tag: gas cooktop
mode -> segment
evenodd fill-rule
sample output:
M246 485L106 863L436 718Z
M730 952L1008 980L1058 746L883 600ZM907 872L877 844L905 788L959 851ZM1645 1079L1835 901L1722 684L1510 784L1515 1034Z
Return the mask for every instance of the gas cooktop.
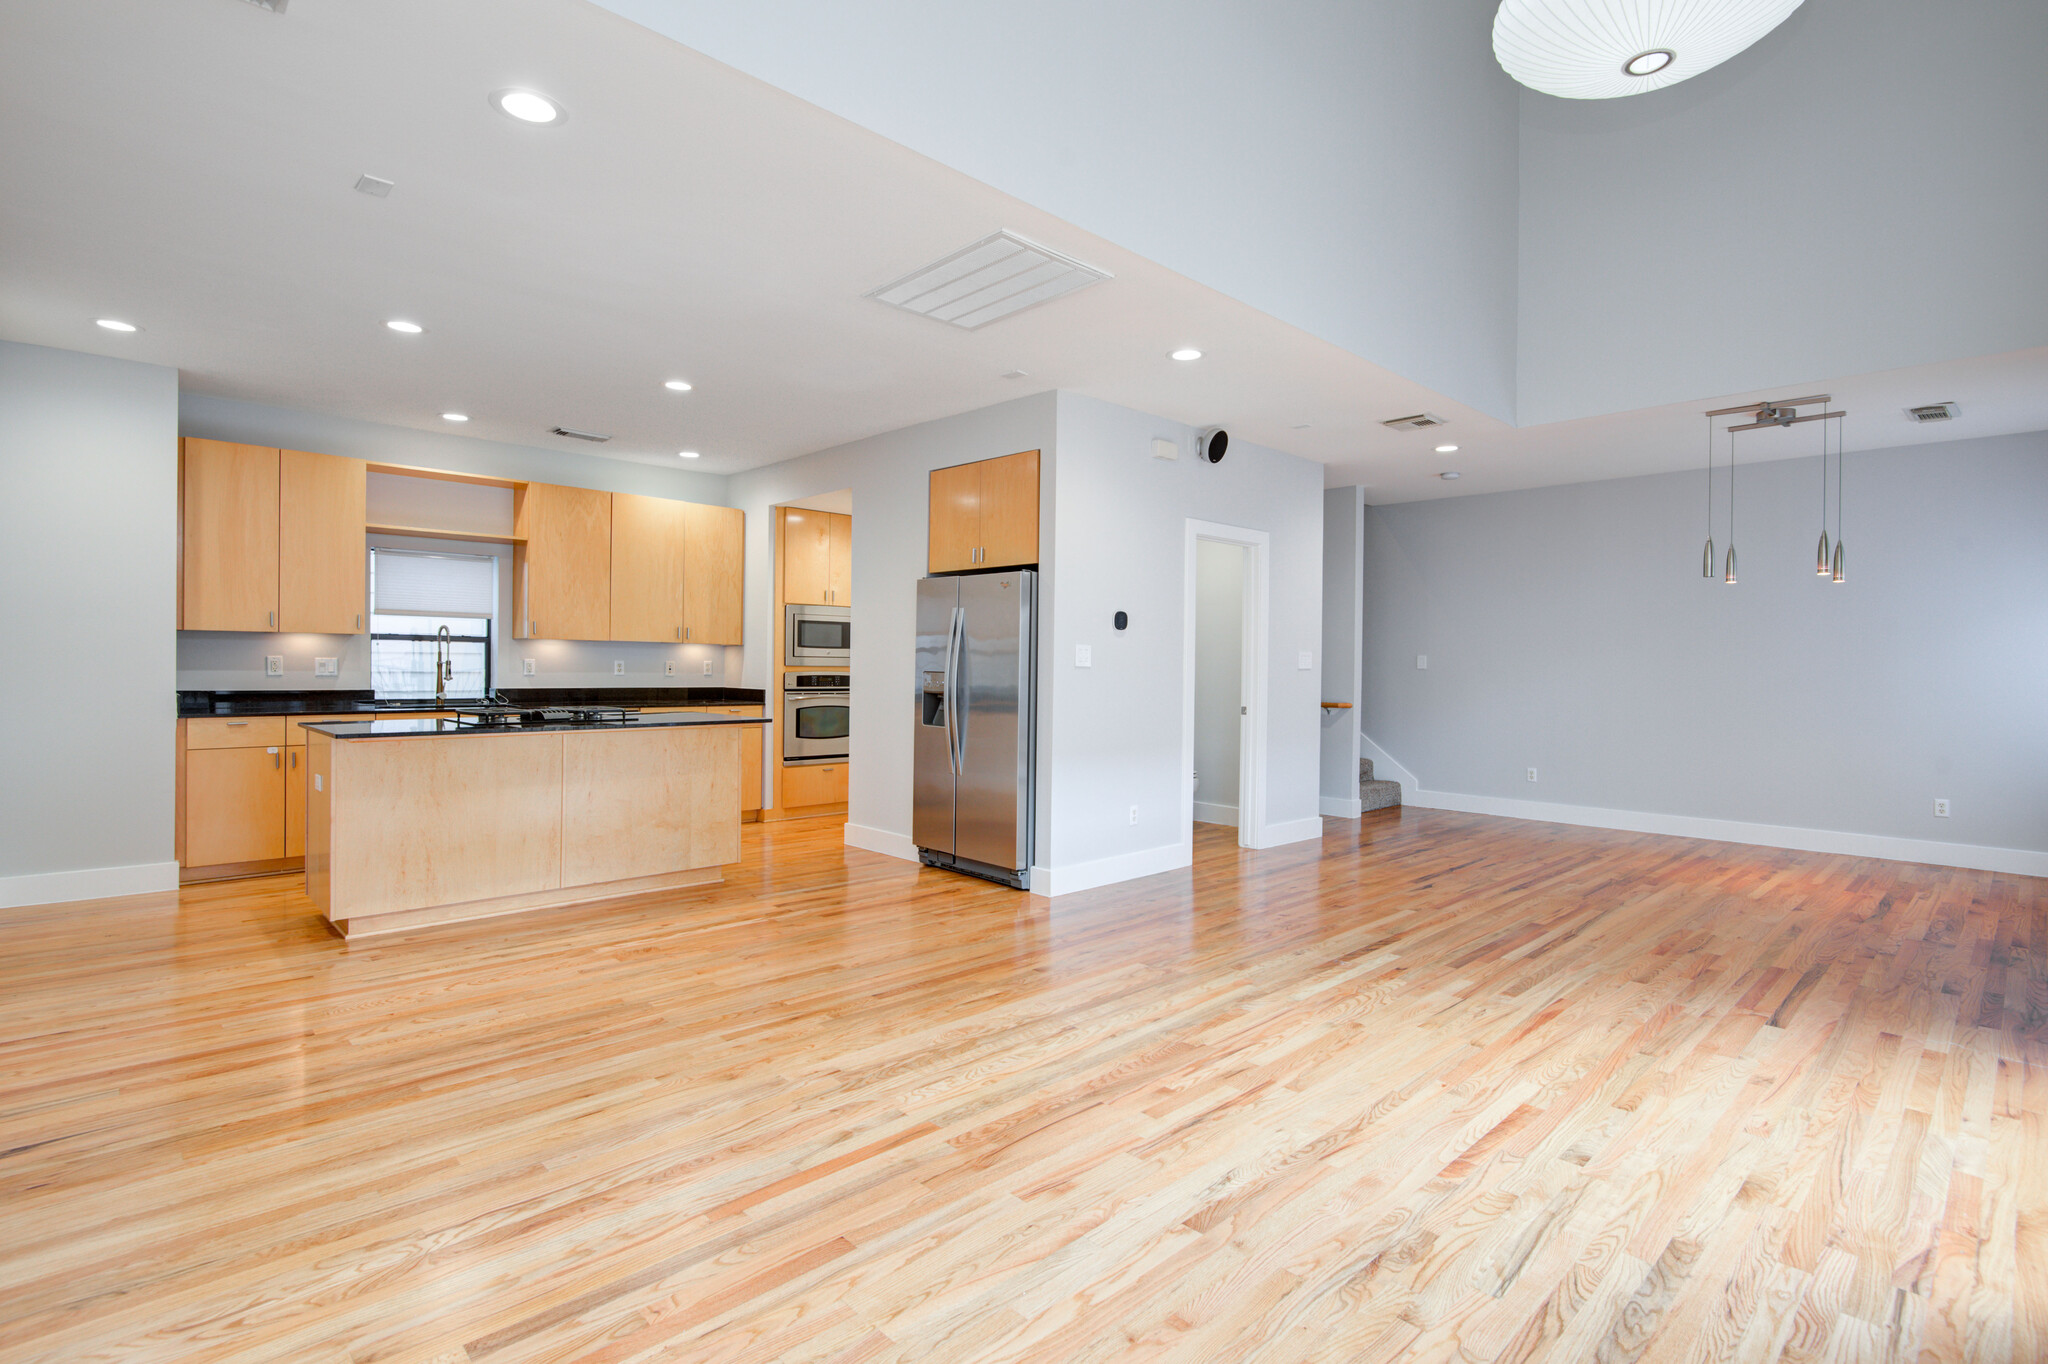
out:
M594 706L529 707L501 704L454 707L456 723L479 728L517 728L531 726L576 726L597 727L626 725L636 721L640 712L635 708Z

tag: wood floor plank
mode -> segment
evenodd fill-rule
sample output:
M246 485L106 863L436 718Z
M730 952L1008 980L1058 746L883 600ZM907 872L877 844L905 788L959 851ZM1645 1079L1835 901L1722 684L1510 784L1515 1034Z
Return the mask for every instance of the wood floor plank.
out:
M838 820L747 826L743 860L723 885L349 946L331 936L292 878L213 883L155 898L0 913L0 1359L450 1364L668 1360L813 1362L1504 1360L1685 1362L1879 1359L2036 1361L2048 1346L2048 881L1407 809L1327 824L1323 842L1251 853L1203 825L1194 868L1049 901L845 847Z

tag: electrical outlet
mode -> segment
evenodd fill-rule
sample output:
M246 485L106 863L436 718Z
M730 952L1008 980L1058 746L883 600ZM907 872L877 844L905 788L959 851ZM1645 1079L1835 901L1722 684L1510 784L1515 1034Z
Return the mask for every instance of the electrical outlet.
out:
M713 667L711 660L705 660L702 664L702 674L707 677L712 675Z
M1428 656L1425 654L1417 654L1415 667L1419 670L1426 670L1428 666Z
M1533 783L1538 781L1538 771L1536 767L1530 767L1526 769L1526 780Z
M1133 804L1129 809L1129 824L1136 825L1139 820L1139 807Z
M1297 666L1299 670L1311 670L1314 665L1314 656L1312 651L1299 651Z
M283 665L284 661L281 655L266 655L265 660L265 671L267 676L276 677L282 676L284 671Z
M338 675L338 657L316 657L314 661L314 676L334 677Z
M1092 647L1088 645L1075 645L1075 667L1080 668L1087 668L1092 667Z
M614 660L613 667L613 674L616 676L622 676L626 672L624 660Z
M1933 813L1937 817L1950 818L1950 802L1948 798L1936 798L1933 803L1934 807Z
M536 673L536 660L532 658L524 658L522 661L522 672L524 676L534 676Z

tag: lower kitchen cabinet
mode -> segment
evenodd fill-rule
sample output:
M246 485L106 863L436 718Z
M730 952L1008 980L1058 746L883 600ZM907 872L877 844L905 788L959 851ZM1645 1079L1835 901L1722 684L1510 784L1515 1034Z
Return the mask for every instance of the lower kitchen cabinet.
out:
M284 819L285 827L284 856L288 858L304 857L307 810L306 746L296 745L285 748L285 796Z
M199 867L277 859L285 856L286 825L285 816L286 780L283 751L280 746L222 748L189 748L186 757L186 866Z
M846 802L848 798L848 769L845 763L785 766L782 773L782 804L786 809Z
M743 815L758 816L761 809L762 737L758 727L748 727L741 730L741 759L740 808ZM718 714L759 718L764 713L760 705L740 704L736 705L666 707L657 706L641 707L642 712L647 714L680 713Z

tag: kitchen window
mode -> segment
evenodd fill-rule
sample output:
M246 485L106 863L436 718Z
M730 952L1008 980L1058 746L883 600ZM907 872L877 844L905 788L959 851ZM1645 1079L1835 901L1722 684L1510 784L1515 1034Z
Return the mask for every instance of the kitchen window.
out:
M433 700L437 695L435 674L438 658L445 655L452 667L440 694L449 699L478 700L491 696L498 559L489 555L471 555L373 548L371 552L371 659L373 692L378 700ZM445 642L438 633L444 626L449 632Z

